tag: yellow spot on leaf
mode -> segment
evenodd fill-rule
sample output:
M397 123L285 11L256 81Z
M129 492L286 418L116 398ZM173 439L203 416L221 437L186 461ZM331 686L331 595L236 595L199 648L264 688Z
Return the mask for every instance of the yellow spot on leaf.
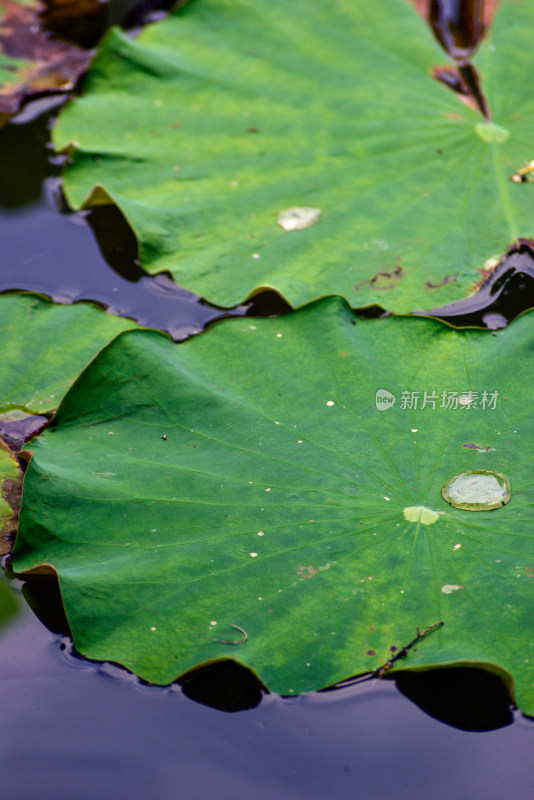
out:
M424 506L413 506L404 508L403 513L406 520L412 522L419 522L425 525L433 524L439 517L438 513Z

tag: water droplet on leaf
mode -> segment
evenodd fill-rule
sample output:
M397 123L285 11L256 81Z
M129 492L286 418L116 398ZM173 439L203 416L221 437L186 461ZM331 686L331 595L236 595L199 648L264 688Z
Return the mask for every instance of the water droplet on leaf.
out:
M473 470L458 474L449 480L442 488L442 495L446 501L456 508L473 511L485 511L499 508L509 502L511 495L510 483L505 475L499 472L484 470Z

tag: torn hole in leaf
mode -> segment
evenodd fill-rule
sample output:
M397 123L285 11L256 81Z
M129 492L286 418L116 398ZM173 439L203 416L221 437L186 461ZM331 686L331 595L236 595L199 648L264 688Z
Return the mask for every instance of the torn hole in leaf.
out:
M484 266L478 269L482 279L473 285L474 294L459 301L426 311L415 311L414 314L435 317L456 327L478 327L492 329L503 328L521 314L534 307L534 239L520 238L511 246L503 257L493 256L485 262ZM436 288L427 282L427 288Z
M436 38L446 52L454 59L458 61L469 60L486 34L492 23L501 0L446 0L411 0L416 9L429 24Z
M490 110L482 89L478 73L471 60L490 26L497 9L499 0L417 0L412 0L416 8L429 24L435 37L445 51L455 62L455 67L437 67L433 72L433 76L452 90L471 107L479 110L484 117L490 119Z
M448 88L460 96L469 105L471 106L468 89L457 70L451 65L442 66L434 67L432 74L434 78L442 83Z
M490 116L488 107L480 86L480 80L477 72L473 65L469 64L456 68L450 65L439 67L435 67L432 73L433 77L457 94L460 100L473 110L479 110L487 119Z

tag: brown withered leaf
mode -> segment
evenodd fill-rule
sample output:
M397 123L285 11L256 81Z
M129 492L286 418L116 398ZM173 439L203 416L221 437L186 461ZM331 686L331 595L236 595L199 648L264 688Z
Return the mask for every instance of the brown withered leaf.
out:
M91 54L78 47L59 41L43 29L40 15L44 8L38 0L30 0L30 3L23 4L17 0L0 0L0 124L17 112L25 99L32 96L53 93L67 92L73 88L79 78L87 69Z
M42 432L49 422L48 417L36 415L29 415L18 410L13 410L0 413L0 557L11 551L17 530L21 501L23 474L25 467L25 462L31 458L32 451L26 448L21 450L26 442Z
M10 552L12 548L17 528L21 501L23 473L15 458L0 438L0 557Z
M64 41L89 49L96 46L109 25L121 22L119 14L114 15L109 3L98 0L43 0L46 9L41 14L44 29L50 32Z

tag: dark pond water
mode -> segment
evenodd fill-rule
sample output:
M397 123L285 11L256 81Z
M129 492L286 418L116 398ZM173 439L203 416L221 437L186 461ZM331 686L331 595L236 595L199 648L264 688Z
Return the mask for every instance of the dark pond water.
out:
M427 716L386 681L377 681L330 695L309 695L289 700L267 695L256 709L229 714L190 701L178 690L143 687L123 671L74 659L68 650L60 650L64 638L49 633L27 609L18 621L0 637L2 696L2 796L46 800L105 800L121 796L133 800L212 800L300 800L353 799L371 800L476 798L499 799L531 796L534 788L533 726L521 720L494 732L470 733L456 730Z
M21 615L0 636L0 679L2 683L2 796L63 800L103 800L117 796L156 800L210 798L217 800L359 798L366 800L467 797L505 798L531 795L534 789L534 723L509 710L498 685L458 673L453 681L440 677L429 693L435 705L430 706L423 686L416 687L420 704L466 728L490 728L481 733L462 730L434 719L401 693L393 681L375 680L333 692L288 699L265 694L253 709L228 713L190 700L178 685L162 688L145 686L117 666L88 662L73 655L69 637L46 629L21 598ZM64 303L88 298L147 324L170 330L176 338L184 338L222 314L168 282L144 277L136 262L135 242L118 214L87 217L59 213L53 202L58 190L58 166L50 166L45 114L32 122L29 108L17 123L0 130L0 150L5 156L0 182L0 292L16 288L43 292ZM272 296L260 302L247 313L284 311ZM226 694L232 694L231 678L215 674L210 682L226 681ZM89 222L100 237L99 248ZM414 691L405 681L404 692Z

